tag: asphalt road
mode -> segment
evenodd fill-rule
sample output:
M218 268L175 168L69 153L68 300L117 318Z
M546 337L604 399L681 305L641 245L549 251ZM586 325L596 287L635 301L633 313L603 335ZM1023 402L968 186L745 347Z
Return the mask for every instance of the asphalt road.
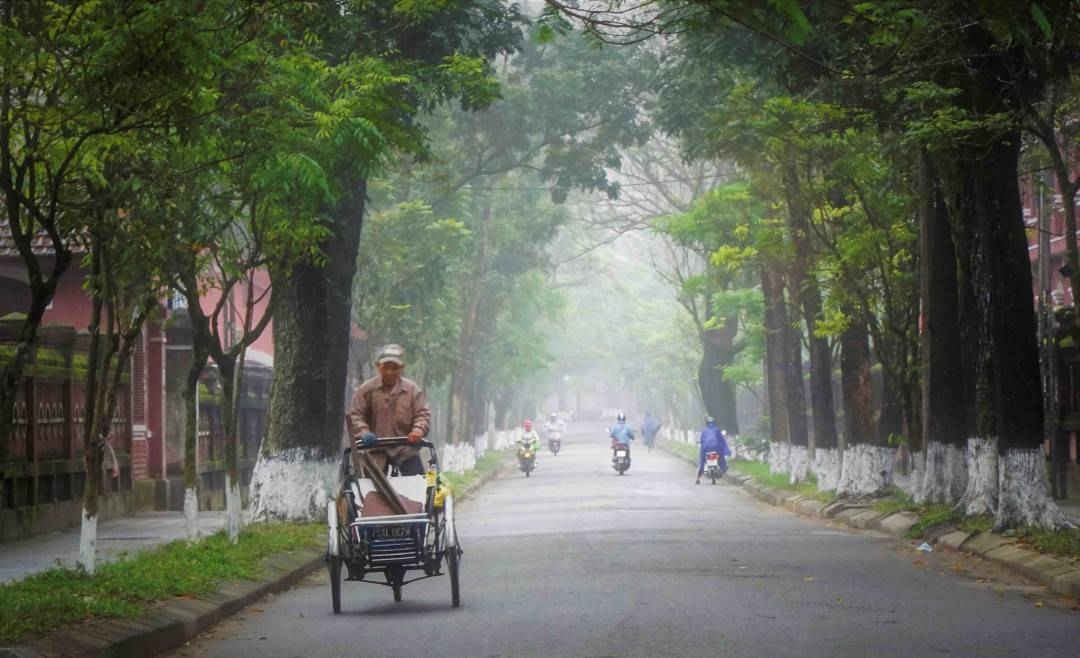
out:
M518 474L492 483L457 511L464 554L462 566L462 608L452 609L447 577L406 585L403 602L394 604L389 588L345 582L342 615L332 615L325 571L227 621L174 654L187 657L470 656L745 656L749 657L874 656L1080 656L1080 615L1036 587L1011 579L995 582L987 567L956 556L918 554L910 544L882 536L830 527L760 503L732 485L694 485L692 467L667 455L637 447L630 473L619 478L610 467L606 441L596 433L568 435L557 458L543 452L531 479Z

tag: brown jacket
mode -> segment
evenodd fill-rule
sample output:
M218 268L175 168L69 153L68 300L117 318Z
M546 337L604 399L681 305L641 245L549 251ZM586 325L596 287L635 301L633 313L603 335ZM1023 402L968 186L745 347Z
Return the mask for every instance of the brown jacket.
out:
M381 377L377 376L364 382L355 392L346 416L349 435L354 442L369 430L379 437L394 437L405 436L416 428L426 437L430 424L430 412L424 391L414 382L403 377L390 391L383 390ZM408 446L389 450L389 455L395 463L417 454L419 448Z

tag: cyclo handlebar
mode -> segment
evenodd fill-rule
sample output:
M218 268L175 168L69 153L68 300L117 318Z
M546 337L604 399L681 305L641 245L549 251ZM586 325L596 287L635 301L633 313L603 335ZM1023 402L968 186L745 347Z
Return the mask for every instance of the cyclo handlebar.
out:
M424 438L414 443L409 442L408 436L401 436L399 437L381 437L376 439L376 443L371 446L364 446L360 439L356 439L353 443L353 447L358 450L366 450L393 447L408 446L418 447L435 448L434 444Z
M428 449L430 456L427 463L438 467L439 462L435 444L425 438L415 443L410 443L407 436L400 437L386 437L378 438L375 444L369 447L365 447L360 440L354 440L352 446L344 448L339 476L342 483L352 474L352 461L350 456L353 451L364 452L375 449L408 446Z

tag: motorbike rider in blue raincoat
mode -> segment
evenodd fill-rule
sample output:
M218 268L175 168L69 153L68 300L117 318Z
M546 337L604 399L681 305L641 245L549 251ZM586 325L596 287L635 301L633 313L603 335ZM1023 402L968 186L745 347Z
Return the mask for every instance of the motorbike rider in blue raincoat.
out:
M656 436L660 430L661 424L657 418L653 416L647 411L643 420L641 431L647 446L651 449L654 443Z
M630 457L630 441L634 440L634 435L633 431L627 422L625 414L620 412L617 416L617 421L610 431L610 437L612 440L612 450L617 443L626 447L628 462Z
M706 427L702 430L699 440L700 445L697 476L695 484L700 484L700 479L704 471L706 455L710 452L717 452L720 456L720 464L721 472L727 471L726 457L732 455L726 440L726 433L716 426L715 418L706 416Z

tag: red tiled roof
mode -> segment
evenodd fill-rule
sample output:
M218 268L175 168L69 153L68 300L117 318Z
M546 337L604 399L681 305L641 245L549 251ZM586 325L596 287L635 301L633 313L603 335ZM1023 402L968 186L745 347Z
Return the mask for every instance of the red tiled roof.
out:
M12 256L17 258L20 254L12 236L8 222L6 218L0 218L0 257ZM32 239L31 244L32 252L38 256L46 256L54 254L54 250L52 241L44 230L39 230ZM85 249L81 242L73 239L70 244L73 253L84 253Z

